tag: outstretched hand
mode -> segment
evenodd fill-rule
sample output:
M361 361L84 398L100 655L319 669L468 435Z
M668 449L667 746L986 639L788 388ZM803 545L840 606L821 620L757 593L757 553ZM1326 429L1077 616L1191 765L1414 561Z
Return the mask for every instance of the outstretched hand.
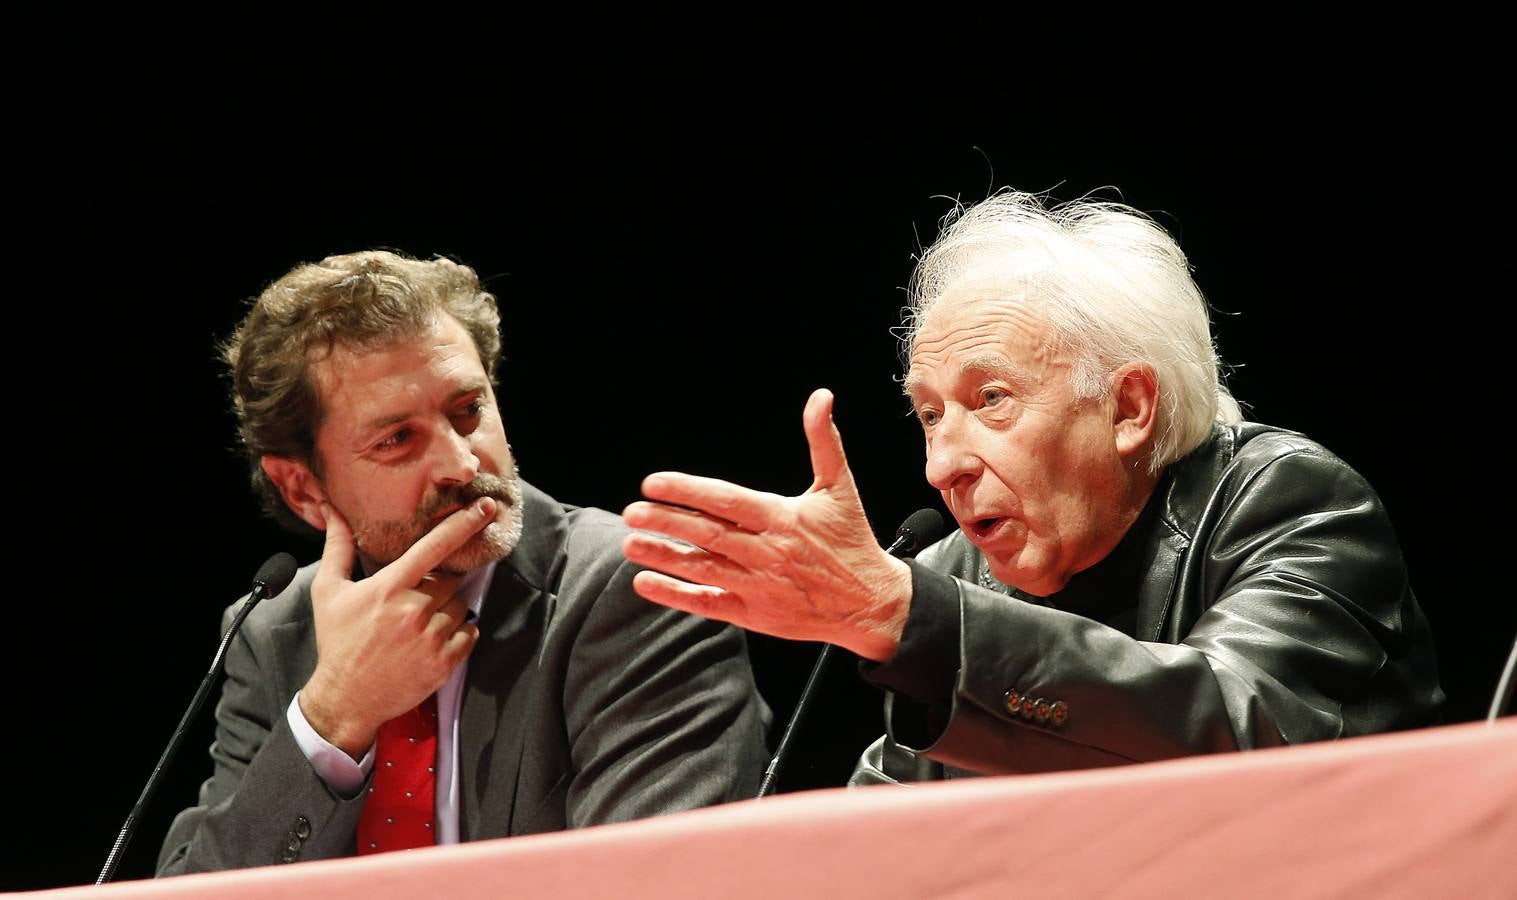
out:
M329 742L357 758L367 750L382 723L414 707L439 688L472 649L479 635L477 626L467 620L467 603L456 594L459 577L433 570L493 520L497 502L487 496L451 514L398 558L371 576L357 581L350 579L356 552L352 530L335 508L325 504L326 538L320 567L310 589L318 652L318 665L300 695L301 710L312 727Z
M802 417L815 479L808 490L792 498L748 489L723 481L672 472L650 474L641 485L646 499L627 506L622 517L629 526L658 534L635 533L624 539L623 550L628 559L651 570L637 573L633 589L653 602L781 638L833 643L868 659L886 660L897 647L910 604L911 576L908 567L879 548L863 510L832 414L833 394L821 388L810 396Z

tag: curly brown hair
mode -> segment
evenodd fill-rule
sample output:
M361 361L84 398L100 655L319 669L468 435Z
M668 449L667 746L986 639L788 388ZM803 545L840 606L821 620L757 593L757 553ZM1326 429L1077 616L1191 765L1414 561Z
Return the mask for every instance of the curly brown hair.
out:
M319 472L314 437L322 419L319 393L311 377L311 365L329 355L335 346L370 348L386 346L425 331L441 312L454 317L467 331L492 382L500 352L499 313L495 297L482 289L474 270L444 257L423 261L385 250L368 250L299 265L274 282L252 301L250 311L220 350L231 374L231 393L241 441L250 465L252 482L268 515L297 531L310 531L288 508L260 463L265 454L300 459Z

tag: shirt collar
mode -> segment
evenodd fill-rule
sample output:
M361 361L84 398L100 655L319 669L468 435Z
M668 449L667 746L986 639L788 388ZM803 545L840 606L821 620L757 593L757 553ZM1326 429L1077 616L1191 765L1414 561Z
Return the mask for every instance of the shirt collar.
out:
M487 590L498 562L493 561L470 571L465 575L460 583L458 593L465 598L470 612L469 621L476 621L479 617Z

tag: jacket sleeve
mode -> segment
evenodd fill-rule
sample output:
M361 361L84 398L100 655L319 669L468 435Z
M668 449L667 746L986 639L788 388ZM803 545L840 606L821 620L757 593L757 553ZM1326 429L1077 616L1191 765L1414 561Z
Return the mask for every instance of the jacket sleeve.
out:
M904 783L942 780L944 776L943 765L897 746L889 735L884 735L865 749L847 783L849 788L887 784L898 785Z
M270 677L263 675L273 648L249 636L246 626L230 645L226 659L226 677L216 711L215 741L212 745L213 774L200 788L198 805L180 813L170 827L159 854L157 875L163 876L350 855L353 851L355 829L364 793L349 801L335 794L319 778L297 744L285 716L287 701L280 702ZM233 614L230 608L223 620L223 632Z
M730 626L655 605L632 592L631 581L636 569L618 553L601 563L614 567L577 637L565 678L565 720L574 774L567 788L567 826L574 827L627 820L754 797L767 759L765 735L770 715L755 687L742 632Z
M1206 511L1204 546L1192 547L1177 570L1175 594L1202 594L1205 609L1177 643L1144 641L1087 618L1017 600L935 572L937 590L955 593L959 605L958 669L951 698L922 704L897 693L886 700L890 741L948 765L988 774L1078 768L1317 740L1430 722L1441 700L1431 648L1390 524L1377 497L1361 477L1328 453L1292 452L1272 461Z

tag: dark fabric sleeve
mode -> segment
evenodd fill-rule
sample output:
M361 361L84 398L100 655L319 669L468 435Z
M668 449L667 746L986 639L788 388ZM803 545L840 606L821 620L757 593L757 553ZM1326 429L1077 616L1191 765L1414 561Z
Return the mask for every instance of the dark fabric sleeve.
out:
M960 611L956 583L952 578L908 560L912 575L912 598L907 620L898 648L890 658L880 663L864 660L860 662L860 672L866 681L919 703L950 703L958 675L958 648L960 628Z
M946 775L943 765L923 756L911 752L896 745L890 736L886 735L879 738L864 751L847 783L849 788L882 785L897 785L917 782L942 780Z
M769 714L754 685L743 633L731 626L661 607L635 594L630 583L637 569L618 552L596 564L614 567L577 636L565 679L565 719L573 768L565 805L568 828L622 821L754 797L768 756L765 740Z
M365 792L348 801L333 793L317 775L290 732L284 704L280 702L245 626L227 650L225 683L217 706L215 740L210 751L214 766L213 775L201 786L198 805L180 813L171 825L160 851L157 874L163 876L344 856L353 853L355 828ZM274 651L265 644L262 655L270 655ZM230 624L231 609L222 626Z

